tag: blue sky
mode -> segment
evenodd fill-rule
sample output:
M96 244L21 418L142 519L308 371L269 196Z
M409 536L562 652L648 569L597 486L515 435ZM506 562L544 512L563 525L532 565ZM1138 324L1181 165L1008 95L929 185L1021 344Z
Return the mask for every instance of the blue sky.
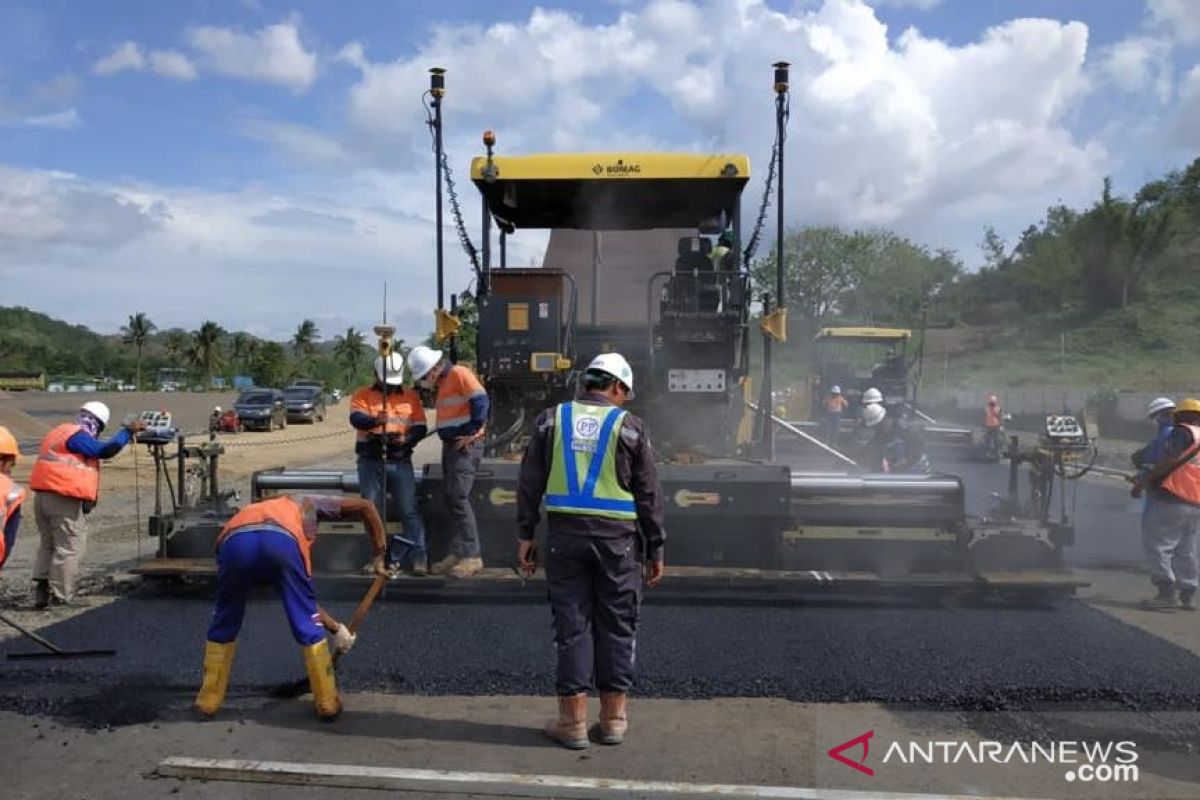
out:
M485 126L499 130L502 151L672 149L745 151L760 166L771 145L770 63L780 57L794 62L788 184L790 222L892 227L933 247L952 246L972 265L985 223L1011 238L1053 203L1088 204L1108 174L1123 192L1200 154L1200 5L1190 0L799 0L655 0L648 2L285 2L266 0L83 3L59 1L0 4L0 272L10 290L3 299L110 332L135 310L148 310L162 328L215 319L225 326L282 338L304 317L316 318L325 336L373 321L383 280L395 287L397 324L412 337L428 327L433 303L431 178L420 97L428 65L449 67L446 118L451 163L462 174ZM518 260L538 264L545 235L526 234L513 244ZM451 249L449 287L467 285L465 261ZM64 284L88 295L89 303L61 301ZM463 185L469 219L476 220L474 191Z

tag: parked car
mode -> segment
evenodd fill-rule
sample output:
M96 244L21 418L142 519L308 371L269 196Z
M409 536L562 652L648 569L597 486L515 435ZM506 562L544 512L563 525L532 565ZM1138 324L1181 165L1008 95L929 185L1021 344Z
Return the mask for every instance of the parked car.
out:
M321 387L308 385L294 384L283 391L286 409L286 415L289 422L305 421L312 423L323 421L326 414L326 403Z
M285 428L287 424L287 414L283 392L276 389L254 388L241 393L233 406L244 429L257 429L269 431L276 427Z

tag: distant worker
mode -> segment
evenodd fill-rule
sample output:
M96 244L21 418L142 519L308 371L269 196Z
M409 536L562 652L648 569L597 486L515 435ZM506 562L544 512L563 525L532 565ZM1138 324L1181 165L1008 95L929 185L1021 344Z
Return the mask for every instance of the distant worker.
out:
M602 702L596 737L601 744L621 744L627 727L626 696L634 681L635 639L643 586L657 586L664 572L663 495L644 422L620 408L633 397L633 372L619 353L597 355L585 372L581 399L544 410L537 420L520 468L518 492L518 565L527 576L536 569L535 532L544 498L548 523L546 575L554 623L558 716L543 728L548 736L571 750L588 747L587 715L588 697L595 681ZM637 559L639 528L646 548L644 566Z
M86 515L95 507L99 496L101 460L114 458L147 425L142 419L128 422L113 438L103 441L97 438L111 419L109 408L100 401L88 401L81 406L74 422L62 424L52 429L43 440L30 477L30 488L36 492L34 509L40 540L33 570L35 607L44 609L49 605L80 605L75 597L80 567L87 545Z
M311 549L316 539L319 519L362 519L374 552L373 568L376 575L386 575L384 525L373 503L362 498L321 495L279 496L248 505L232 517L219 534L215 546L218 569L215 607L205 646L202 683L193 707L203 717L215 716L225 698L248 595L255 585L270 584L280 594L294 639L300 643L318 717L327 721L337 717L342 708L325 633L332 634L335 652L349 652L357 637L317 605L312 580Z
M220 429L222 413L221 405L214 406L209 419L209 434L210 440L215 439L216 435Z
M411 574L421 576L428 574L427 554L424 526L416 500L416 481L412 458L414 448L427 434L425 413L419 394L403 385L404 359L400 353L390 353L386 367L382 355L376 358L373 366L376 379L372 385L361 387L352 396L349 420L358 435L355 447L360 495L374 503L382 518L402 520L406 544L404 553L393 547L389 560L393 572L407 566ZM385 498L385 463L387 497ZM385 386L387 409L384 408Z
M848 407L848 403L839 385L833 385L824 399L823 405L825 416L826 441L830 443L836 443L841 419Z
M26 495L25 490L12 479L11 473L19 457L18 443L13 435L6 427L0 426L0 535L0 569L13 551L21 518L21 510Z
M863 408L862 417L864 426L871 431L871 438L867 445L868 463L871 469L886 473L929 472L929 467L921 432L905 420L900 406L888 407L880 403L871 403Z
M1195 459L1200 451L1200 400L1188 398L1179 402L1174 414L1174 424L1162 447L1161 457L1148 472L1135 477L1133 493L1137 497L1144 489L1152 496L1145 509L1143 526L1145 550L1152 581L1158 590L1146 603L1148 607L1162 609L1174 607L1176 603L1185 610L1195 610L1195 597L1200 576L1197 545L1197 530L1200 525L1200 463Z
M429 568L432 574L445 574L457 578L471 577L483 569L478 529L470 500L470 494L482 455L485 427L489 412L489 398L481 382L472 370L443 358L442 352L425 346L416 346L409 355L409 367L415 382L428 391L436 391L435 407L437 432L442 442L442 466L445 501L451 524L449 554Z
M1003 414L997 395L990 395L986 401L984 419L984 441L985 451L989 453L999 453L1002 447L1001 439L1003 427Z

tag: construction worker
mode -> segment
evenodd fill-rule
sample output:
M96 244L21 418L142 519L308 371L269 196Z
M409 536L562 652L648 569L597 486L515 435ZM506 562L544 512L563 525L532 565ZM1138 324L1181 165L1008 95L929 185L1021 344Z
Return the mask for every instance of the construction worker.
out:
M432 575L445 574L457 578L470 577L483 569L479 537L474 512L470 503L470 494L483 451L483 439L489 411L489 398L482 384L472 370L463 365L453 364L439 351L425 346L416 346L409 355L409 367L415 381L427 391L435 391L436 428L442 443L442 465L445 501L451 525L449 554L429 568Z
M257 584L273 584L281 597L295 641L300 644L318 716L325 721L335 719L341 710L326 633L332 634L334 652L349 652L357 637L317 605L312 580L311 549L316 539L318 519L358 519L364 521L373 550L373 569L376 575L387 575L385 528L373 502L360 498L323 495L286 495L250 504L233 516L218 535L215 546L218 569L215 607L205 646L202 684L193 706L200 716L209 718L216 714L223 702L229 682L236 645L250 591Z
M733 237L731 232L725 231L720 234L715 245L710 253L710 257L715 271L721 271L725 269L725 260L731 251L733 246Z
M1176 603L1185 610L1195 610L1195 597L1200 576L1197 546L1197 532L1200 527L1200 463L1195 459L1200 450L1200 400L1188 397L1178 404L1174 413L1174 424L1162 447L1161 457L1150 471L1134 478L1133 494L1138 497L1144 490L1153 496L1144 513L1144 545L1152 581L1158 591L1144 605L1156 609L1174 608Z
M419 394L403 385L404 359L400 353L390 353L386 366L383 355L374 361L375 383L359 388L352 396L349 420L358 435L355 447L360 496L373 502L383 519L401 519L404 527L403 553L394 549L389 558L394 573L407 564L410 574L422 576L428 572L424 525L416 501L416 480L412 459L413 449L427 434L425 413Z
M663 496L644 422L620 408L633 397L633 373L627 361L616 352L596 356L585 372L581 399L545 410L537 420L519 472L517 562L527 576L537 567L534 537L544 497L548 521L546 575L554 622L557 668L558 716L546 724L544 733L570 750L588 746L587 705L594 678L600 692L601 707L597 738L603 744L620 744L626 729L626 695L634 680L635 637L643 585L657 586L664 571ZM639 527L646 548L644 568L636 554Z
M1131 459L1135 468L1140 472L1148 473L1161 458L1165 444L1174 426L1174 414L1177 406L1171 398L1159 397L1150 402L1147 409L1147 419L1155 425L1155 435L1144 447L1134 452ZM1148 494L1146 498L1148 503L1150 498Z
M21 511L25 496L25 490L10 477L19 455L18 442L6 427L0 426L0 568L2 568L13 550L21 518Z
M984 419L984 431L985 437L984 441L985 451L991 453L999 453L1001 446L1000 438L1003 427L1003 414L997 395L990 395L986 401Z
M100 483L100 461L115 457L147 424L139 419L130 421L113 437L103 442L98 437L110 420L110 409L100 401L89 401L80 406L75 421L54 427L43 440L30 477L30 488L36 492L34 509L40 540L33 571L35 607L44 609L49 605L82 605L75 597L80 565L86 548L87 530L85 517L97 503Z
M826 436L826 442L836 443L841 419L848 407L848 403L839 385L835 385L830 388L823 402L823 406L825 414Z

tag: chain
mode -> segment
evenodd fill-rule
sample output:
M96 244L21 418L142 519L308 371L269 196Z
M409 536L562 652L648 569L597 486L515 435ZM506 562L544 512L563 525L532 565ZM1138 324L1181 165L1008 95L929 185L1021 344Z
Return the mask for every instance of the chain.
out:
M299 443L326 439L345 436L353 432L349 429L345 429L334 432L280 440L264 441L254 441L220 442L225 448L260 446L272 446Z

